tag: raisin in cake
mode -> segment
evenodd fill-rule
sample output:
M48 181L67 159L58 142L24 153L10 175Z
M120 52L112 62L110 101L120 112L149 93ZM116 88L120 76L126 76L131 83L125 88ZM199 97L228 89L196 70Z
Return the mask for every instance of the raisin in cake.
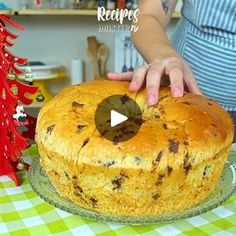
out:
M69 199L82 207L104 213L108 213L116 215L145 215L164 214L178 212L197 204L208 196L214 189L220 178L225 161L230 150L233 137L233 126L231 118L215 101L198 95L187 93L181 98L172 98L169 88L160 88L160 102L155 107L147 107L145 90L135 93L128 92L128 82L98 81L93 81L84 84L68 87L43 107L40 112L37 123L36 138L40 154L40 162L59 194L64 197ZM94 121L94 115L98 104L105 98L114 94L125 94L134 99L139 105L143 113L144 122L136 136L126 142L114 143L102 137L96 129Z

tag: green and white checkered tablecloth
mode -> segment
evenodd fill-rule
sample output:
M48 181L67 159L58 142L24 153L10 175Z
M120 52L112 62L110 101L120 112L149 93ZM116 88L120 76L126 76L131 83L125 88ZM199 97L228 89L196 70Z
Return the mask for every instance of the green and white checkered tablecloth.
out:
M161 235L168 236L179 235L202 236L206 235L223 236L236 235L236 191L233 195L226 203L219 207L201 215L167 224L156 224L145 226L134 226L97 222L73 215L56 208L40 199L30 186L27 175L25 175L21 186L17 187L5 176L0 177L0 235L14 235L18 236L37 235L61 235L65 236L69 235L88 236L93 235L108 236L119 235L123 236L138 235L148 236L155 235ZM31 149L25 153L25 155L32 156L36 154L36 149Z

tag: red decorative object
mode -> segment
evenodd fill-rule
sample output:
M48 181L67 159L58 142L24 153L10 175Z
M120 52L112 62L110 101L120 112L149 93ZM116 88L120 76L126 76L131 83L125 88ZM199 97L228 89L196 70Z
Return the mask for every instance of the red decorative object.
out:
M33 140L35 136L35 132L36 124L37 119L28 115L27 117L28 125L26 126L27 128L27 130L23 132L22 131L22 136L23 136L28 139Z
M22 152L29 144L27 138L32 138L34 133L30 128L35 127L36 119L27 115L24 122L13 118L13 116L16 112L17 107L22 104L29 105L34 101L26 97L26 94L35 94L38 89L37 87L24 84L15 79L9 79L8 76L11 73L18 75L23 72L17 68L17 65L22 65L26 63L27 59L16 56L9 52L5 47L12 47L13 43L9 40L15 40L18 36L7 30L6 25L9 25L19 30L23 30L23 28L10 20L10 18L1 14L0 17L0 175L7 175L14 181L17 186L20 184L19 178L16 174L18 164L19 167L20 157ZM20 133L17 128L19 126L27 126L27 131L23 134Z

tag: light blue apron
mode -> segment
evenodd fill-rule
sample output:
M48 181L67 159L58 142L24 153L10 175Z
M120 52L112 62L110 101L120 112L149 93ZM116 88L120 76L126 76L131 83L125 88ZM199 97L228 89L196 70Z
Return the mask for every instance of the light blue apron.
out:
M236 0L185 0L181 12L183 17L181 19L178 23L175 31L171 39L172 46L179 52L191 67L199 85L203 93L207 96L216 99L227 111L236 111Z

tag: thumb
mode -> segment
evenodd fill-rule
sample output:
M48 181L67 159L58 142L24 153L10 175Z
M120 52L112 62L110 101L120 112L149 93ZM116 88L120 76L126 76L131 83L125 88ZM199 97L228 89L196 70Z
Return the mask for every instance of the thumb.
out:
M120 80L131 81L133 74L133 72L129 72L119 73L118 73L111 72L107 73L107 78L111 80Z

